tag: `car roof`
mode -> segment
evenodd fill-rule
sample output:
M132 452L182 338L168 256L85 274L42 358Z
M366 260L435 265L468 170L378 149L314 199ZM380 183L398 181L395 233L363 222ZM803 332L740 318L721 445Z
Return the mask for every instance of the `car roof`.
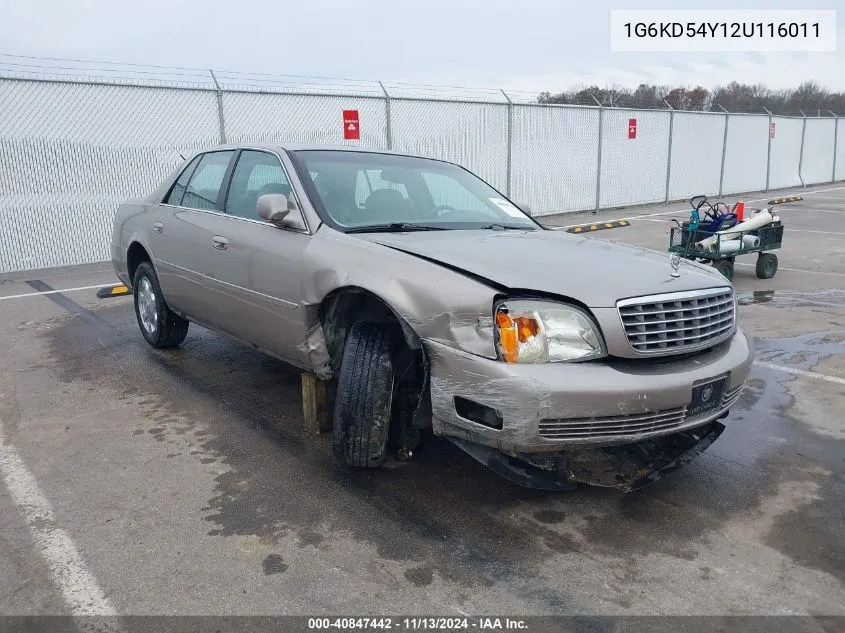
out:
M262 149L272 151L334 151L357 152L387 154L420 158L425 158L447 162L441 159L379 148L365 147L349 145L338 145L291 143L259 143L224 144L200 150L196 153L204 153L210 151L233 149Z

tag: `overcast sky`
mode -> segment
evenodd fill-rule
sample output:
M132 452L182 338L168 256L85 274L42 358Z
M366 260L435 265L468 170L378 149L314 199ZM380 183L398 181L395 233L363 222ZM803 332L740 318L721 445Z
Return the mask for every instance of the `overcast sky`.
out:
M766 84L774 88L793 87L811 78L835 90L845 90L845 0L791 2L735 0L652 2L529 0L143 0L0 0L0 53L54 57L66 57L229 70L482 87L492 85L531 91L557 91L584 84L637 86L640 82L711 87L733 80ZM609 38L609 12L611 8L768 9L838 9L838 53L722 54L611 53Z

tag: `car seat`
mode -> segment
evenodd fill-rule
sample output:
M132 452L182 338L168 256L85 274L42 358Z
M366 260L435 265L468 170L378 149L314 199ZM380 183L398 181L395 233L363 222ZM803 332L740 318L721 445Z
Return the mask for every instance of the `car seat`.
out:
M408 221L410 214L410 209L408 201L398 190L385 188L373 191L367 198L364 206L366 219L369 222L384 223Z

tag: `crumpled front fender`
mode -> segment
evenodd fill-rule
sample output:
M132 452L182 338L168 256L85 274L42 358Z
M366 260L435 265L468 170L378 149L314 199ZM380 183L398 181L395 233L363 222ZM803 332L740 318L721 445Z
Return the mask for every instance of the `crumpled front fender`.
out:
M341 289L362 289L378 297L413 330L419 339L429 339L472 354L489 358L496 358L492 309L497 290L473 279L429 261L365 240L328 229L321 229L307 249L304 263L303 302L305 306L317 306L330 294ZM308 323L309 328L320 324Z

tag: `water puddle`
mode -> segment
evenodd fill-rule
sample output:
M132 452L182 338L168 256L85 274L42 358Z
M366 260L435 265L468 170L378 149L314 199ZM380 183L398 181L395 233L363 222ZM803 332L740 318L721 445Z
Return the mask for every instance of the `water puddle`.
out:
M773 290L741 291L736 293L739 305L769 304L773 307L809 307L816 306L845 307L845 290L835 289L828 290L817 290L809 292Z

